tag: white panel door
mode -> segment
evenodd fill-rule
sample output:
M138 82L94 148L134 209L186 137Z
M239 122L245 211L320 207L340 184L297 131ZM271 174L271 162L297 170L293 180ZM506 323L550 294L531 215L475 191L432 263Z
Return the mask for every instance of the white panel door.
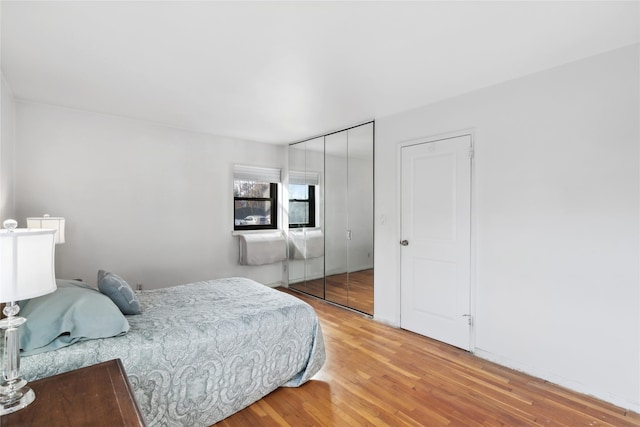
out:
M471 191L471 137L466 135L453 138L402 147L401 199L401 327L405 329L469 350L470 346L470 267L471 229L470 225Z

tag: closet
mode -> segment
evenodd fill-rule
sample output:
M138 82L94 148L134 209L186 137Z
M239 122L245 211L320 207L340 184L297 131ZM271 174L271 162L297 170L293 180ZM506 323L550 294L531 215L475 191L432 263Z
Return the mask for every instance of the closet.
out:
M290 145L288 151L289 165L288 196L289 240L288 287L367 314L373 315L373 183L374 121Z

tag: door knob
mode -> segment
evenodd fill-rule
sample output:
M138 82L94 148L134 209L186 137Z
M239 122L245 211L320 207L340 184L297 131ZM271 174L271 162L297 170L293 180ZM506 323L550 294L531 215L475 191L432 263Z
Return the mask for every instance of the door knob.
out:
M409 244L408 240L402 240L401 242L400 240L400 244L403 246L408 246Z

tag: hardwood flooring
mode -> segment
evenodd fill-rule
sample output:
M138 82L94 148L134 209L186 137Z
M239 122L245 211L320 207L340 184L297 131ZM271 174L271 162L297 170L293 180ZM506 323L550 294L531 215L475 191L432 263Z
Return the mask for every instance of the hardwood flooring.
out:
M311 304L318 313L324 333L328 361L314 379L298 388L280 388L247 408L216 424L221 427L270 426L565 426L605 426L625 427L640 426L640 415L492 363L476 357L469 353L410 332L382 325L364 316L297 293L291 293Z
M369 314L373 314L373 268L360 271L330 275L325 278L311 280L291 285L291 287L301 291L321 298L325 298L330 301Z

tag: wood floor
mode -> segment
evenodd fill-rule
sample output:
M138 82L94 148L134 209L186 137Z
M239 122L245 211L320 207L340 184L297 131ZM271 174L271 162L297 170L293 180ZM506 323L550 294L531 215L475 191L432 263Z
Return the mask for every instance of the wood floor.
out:
M301 291L327 300L369 314L373 314L373 298L374 294L373 281L373 268L354 272L329 275L326 278L310 280L303 282L290 285L293 288Z
M640 416L596 399L575 393L538 379L490 363L461 350L412 333L380 324L366 317L299 294L292 293L313 305L319 315L324 333L328 361L314 379L298 388L280 388L261 400L217 424L221 427L242 426L412 426L608 426L623 427L640 426Z

